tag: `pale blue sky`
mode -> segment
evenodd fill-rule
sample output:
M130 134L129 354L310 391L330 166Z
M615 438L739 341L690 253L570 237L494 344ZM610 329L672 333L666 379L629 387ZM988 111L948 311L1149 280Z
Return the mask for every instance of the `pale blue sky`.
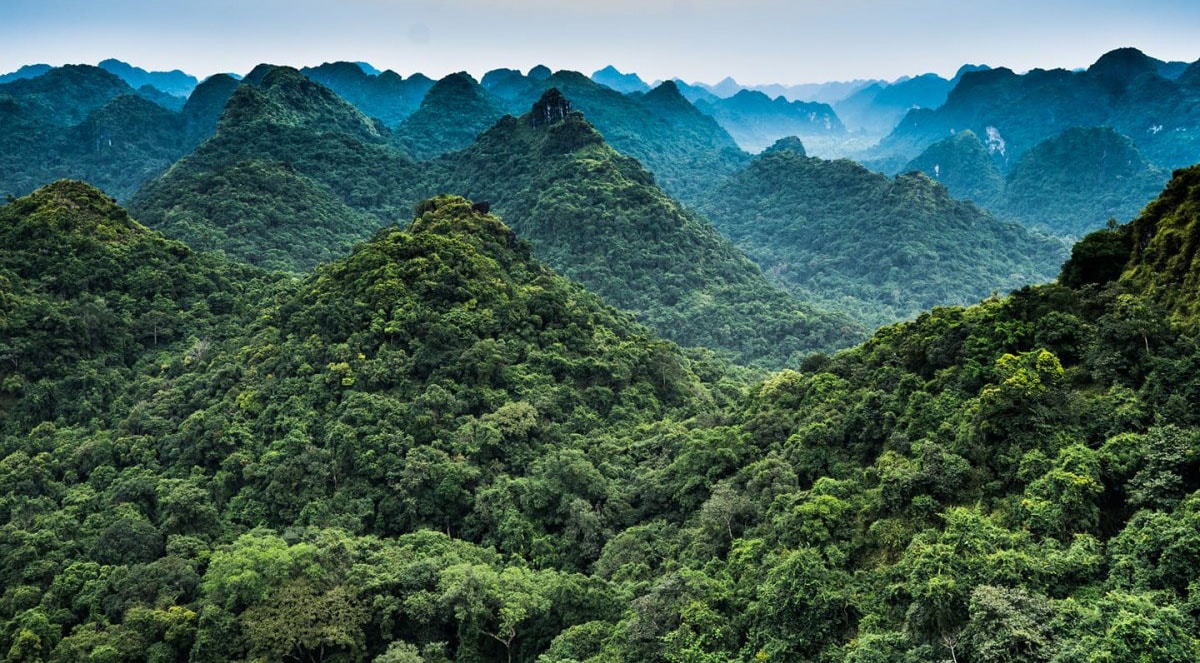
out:
M857 78L892 78L932 71L947 76L966 61L1016 69L1086 66L1116 46L1133 46L1163 60L1200 60L1200 0L1014 0L982 3L969 0L739 0L607 0L601 3L566 0L343 0L335 3L310 0L208 0L204 2L157 0L0 0L0 74L30 63L93 63L111 56L148 69L180 68L200 77L220 71L246 72L260 61L301 66L336 60L363 60L406 76L418 70L435 77L463 69L477 76L497 66L527 69L536 63L588 73L609 63L650 80L672 77L713 82L729 74L744 83L796 83Z

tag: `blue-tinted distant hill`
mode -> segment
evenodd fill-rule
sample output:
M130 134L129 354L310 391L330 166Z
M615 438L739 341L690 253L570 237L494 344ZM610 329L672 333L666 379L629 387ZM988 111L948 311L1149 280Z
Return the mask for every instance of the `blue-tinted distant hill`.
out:
M649 91L651 87L635 73L622 73L613 66L609 65L604 68L593 73L591 79L600 84L624 93Z
M42 75L53 68L50 64L34 64L32 65L23 65L18 70L6 74L0 75L0 84L7 83L16 80L31 78Z
M170 95L185 98L189 95L199 82L196 78L177 69L166 72L151 72L116 59L105 59L98 64L99 68L103 69L119 77L135 89L148 85Z
M417 109L426 94L434 84L433 80L419 73L404 79L392 70L383 71L363 69L363 63L333 62L314 67L307 67L300 70L307 77L329 88L370 116L383 121L385 125L394 128Z
M845 134L846 130L838 116L830 106L822 103L789 101L781 96L772 99L762 92L743 89L731 97L708 100L701 99L694 102L698 109L716 119L744 150L753 153L758 153L782 138L789 136L799 136L806 140L834 139Z
M1200 160L1200 90L1189 73L1196 64L1181 71L1179 65L1156 60L1131 47L1107 53L1085 71L1047 70L1035 69L1023 75L1004 68L965 73L940 108L911 110L891 134L882 141L875 155L912 159L929 146L959 131L970 130L999 154L1001 171L1010 171L1029 148L1070 128L1108 126L1131 139L1145 158L1163 169L1179 168Z
M954 77L948 80L931 73L895 81L891 83L877 82L866 86L834 104L834 108L848 129L882 137L894 129L907 112L914 108L938 108L944 103L949 93L965 73L989 69L986 65L963 65Z

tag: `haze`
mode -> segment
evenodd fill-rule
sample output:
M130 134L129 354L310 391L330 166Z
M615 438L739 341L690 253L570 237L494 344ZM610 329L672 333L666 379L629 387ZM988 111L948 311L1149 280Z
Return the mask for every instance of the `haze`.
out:
M407 75L419 71L435 77L463 69L477 76L496 67L527 68L539 63L588 73L608 64L651 80L673 77L714 82L730 74L744 84L814 82L860 78L893 78L932 71L947 76L966 61L1023 70L1035 67L1085 67L1109 49L1132 45L1159 59L1193 61L1200 57L1200 5L1193 0L1153 0L1135 3L1108 0L1032 1L984 4L957 0L892 1L682 0L607 0L603 2L464 0L423 1L359 0L320 3L313 0L213 1L194 3L135 0L101 3L90 0L5 0L0 11L0 74L30 63L92 63L111 56L148 69L179 68L200 77L221 71L246 72L260 61L301 66L336 60L360 60Z

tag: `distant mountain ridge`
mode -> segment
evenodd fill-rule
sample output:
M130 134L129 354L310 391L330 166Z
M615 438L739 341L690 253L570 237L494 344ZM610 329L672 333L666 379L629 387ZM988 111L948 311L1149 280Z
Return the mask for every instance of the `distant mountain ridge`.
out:
M110 58L100 62L97 66L119 77L135 89L148 85L170 95L185 98L190 95L199 82L195 77L177 69L166 72L150 72L143 69L115 59Z

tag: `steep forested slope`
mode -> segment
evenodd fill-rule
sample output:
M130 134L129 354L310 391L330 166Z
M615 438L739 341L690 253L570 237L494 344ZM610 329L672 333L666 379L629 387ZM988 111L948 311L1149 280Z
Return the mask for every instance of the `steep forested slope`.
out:
M975 302L993 292L1050 279L1065 255L1059 242L1033 235L1016 224L1002 222L972 205L951 198L944 189L919 173L900 176L893 180L848 161L826 161L805 156L794 140L780 142L711 193L701 208L719 229L748 253L773 280L832 310L845 311L870 324L881 324L908 317L934 306Z
M687 211L657 188L653 177L635 161L614 151L562 95L553 88L522 118L507 117L483 135L474 146L435 163L440 172L431 188L459 193L490 202L532 246L536 256L682 345L701 345L730 351L743 361L777 365L798 360L797 353L848 346L860 331L847 318L818 311L770 286L759 270L706 222Z
M741 393L713 363L696 362L528 258L528 250L502 223L459 197L424 202L408 231L388 227L348 256L298 280L266 281L257 271L185 249L135 224L97 190L61 183L0 209L0 320L6 325L0 376L0 647L8 660L120 660L681 661L687 660L908 661L1193 661L1200 655L1193 595L1200 572L1200 416L1194 319L1175 284L1196 282L1189 239L1199 223L1197 169L1185 170L1133 226L1101 231L1077 245L1059 283L1029 288L967 308L938 308L834 357L816 356Z
M1005 218L1061 236L1077 237L1104 226L1108 219L1130 220L1160 191L1169 174L1147 161L1130 139L1107 127L1095 128L1072 128L1039 143L1024 153L1006 177L1002 177L997 164L1003 160L995 149L989 152L972 131L965 131L933 145L906 166L906 170L920 170L941 182L956 196L969 199Z
M445 77L434 84L424 97L419 108L400 123L396 130L395 141L416 159L428 159L469 146L480 133L491 126L506 113L484 88L465 72L459 72Z
M675 83L668 80L646 93L622 94L599 84L576 72L562 71L547 75L521 77L518 72L498 71L493 73L490 90L506 102L510 113L523 113L549 88L556 88L584 115L617 151L637 159L651 171L667 194L690 203L723 177L733 172L749 159L732 138L712 117L701 112L683 97Z
M239 86L226 105L215 136L143 188L131 202L131 208L146 224L206 249L222 249L235 258L274 268L302 269L345 252L353 242L369 236L379 227L410 215L413 185L420 178L414 162L389 144L390 132L327 89L287 67L262 67L246 79L256 81Z

